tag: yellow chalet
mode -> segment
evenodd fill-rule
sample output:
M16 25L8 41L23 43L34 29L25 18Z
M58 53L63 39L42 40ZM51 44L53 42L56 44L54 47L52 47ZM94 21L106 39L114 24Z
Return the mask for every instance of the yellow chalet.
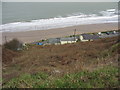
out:
M83 41L92 41L100 38L98 37L100 36L96 35L84 34L83 34L80 35L80 40Z

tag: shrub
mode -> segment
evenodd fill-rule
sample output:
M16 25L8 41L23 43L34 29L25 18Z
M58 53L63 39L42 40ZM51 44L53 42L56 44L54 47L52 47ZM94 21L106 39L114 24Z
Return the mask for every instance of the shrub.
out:
M16 51L22 49L22 44L19 40L15 39L11 40L13 41L7 42L5 43L3 47L11 50Z

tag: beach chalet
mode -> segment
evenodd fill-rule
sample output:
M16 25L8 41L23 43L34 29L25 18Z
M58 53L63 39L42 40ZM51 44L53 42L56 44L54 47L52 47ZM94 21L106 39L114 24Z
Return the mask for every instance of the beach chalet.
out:
M104 38L111 37L119 36L120 34L120 33L115 31L111 31L109 32L103 32L100 34L99 35L100 38Z
M98 37L100 36L96 35L84 34L83 34L80 35L80 40L83 41L92 41L100 38Z
M78 39L75 37L69 37L65 38L61 38L60 41L61 44L73 43L77 42Z
M53 45L51 44L55 45L59 45L60 43L60 38L52 38L48 39L46 44L49 45Z
M40 45L47 45L48 44L48 40L41 42L42 44Z
M38 42L35 44L39 45L43 45L43 43L42 42Z

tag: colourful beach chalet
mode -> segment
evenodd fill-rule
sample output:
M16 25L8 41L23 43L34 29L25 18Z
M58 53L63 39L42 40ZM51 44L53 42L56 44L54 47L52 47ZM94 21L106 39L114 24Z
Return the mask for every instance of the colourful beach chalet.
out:
M35 44L39 45L43 45L43 43L42 42L38 42Z
M80 35L80 40L83 41L92 41L100 38L98 37L100 36L96 35L84 34L83 34Z
M60 39L60 43L63 44L73 43L77 42L78 39L75 37L68 37L66 38L62 38Z

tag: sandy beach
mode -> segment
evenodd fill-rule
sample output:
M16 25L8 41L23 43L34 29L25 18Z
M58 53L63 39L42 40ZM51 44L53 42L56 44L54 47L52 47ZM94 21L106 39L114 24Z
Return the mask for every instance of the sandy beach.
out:
M73 35L74 30L76 29L76 34L87 33L99 32L113 30L118 30L118 23L108 23L104 24L94 24L84 25L74 26L62 28L53 29L45 30L30 31L22 32L3 32L2 35L2 41L0 41L0 42L4 43L5 41L5 35L8 42L9 41L13 39L14 38L16 38L21 41L25 43L30 43L35 41L39 41L39 40L51 38L62 37L66 36Z

